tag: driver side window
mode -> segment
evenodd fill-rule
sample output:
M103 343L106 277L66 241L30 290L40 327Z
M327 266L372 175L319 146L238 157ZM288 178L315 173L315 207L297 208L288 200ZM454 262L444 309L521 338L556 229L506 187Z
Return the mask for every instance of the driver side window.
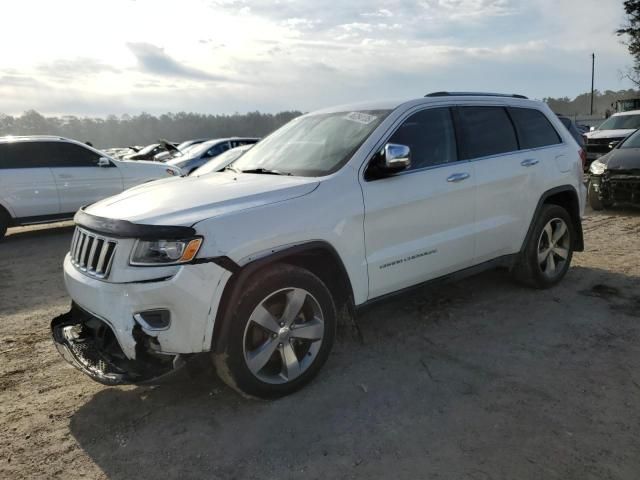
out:
M449 108L434 108L420 111L410 116L394 133L388 141L390 143L405 145L411 149L411 166L408 170L413 170L458 161L455 135L451 112Z

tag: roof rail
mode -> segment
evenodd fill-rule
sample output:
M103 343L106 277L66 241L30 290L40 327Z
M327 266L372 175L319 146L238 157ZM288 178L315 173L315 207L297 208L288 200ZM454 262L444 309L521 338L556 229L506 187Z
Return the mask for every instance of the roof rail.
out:
M456 96L479 96L502 97L508 97L512 98L529 99L526 96L518 94L502 94L498 93L476 92L455 92L439 91L427 94L425 97L433 97Z

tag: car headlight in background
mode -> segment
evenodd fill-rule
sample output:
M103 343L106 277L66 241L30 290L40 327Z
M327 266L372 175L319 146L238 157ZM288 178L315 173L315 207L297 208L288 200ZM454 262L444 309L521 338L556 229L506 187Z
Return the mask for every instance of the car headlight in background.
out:
M590 172L591 173L595 175L600 175L604 174L604 173L607 168L606 164L602 163L600 160L596 159L596 160L592 162L589 168Z
M178 171L170 168L167 168L165 172L171 176L178 176L181 174Z
M202 238L195 238L184 240L155 240L151 241L143 240L138 240L136 243L130 258L130 264L136 266L173 265L181 264L189 262L194 259L202 243Z

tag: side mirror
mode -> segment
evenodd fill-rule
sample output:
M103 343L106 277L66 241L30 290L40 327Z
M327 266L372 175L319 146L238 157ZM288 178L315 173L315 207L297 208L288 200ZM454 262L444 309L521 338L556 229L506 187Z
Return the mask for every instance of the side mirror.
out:
M383 178L406 169L410 167L411 163L411 152L408 146L399 144L387 143L383 149L376 154L372 160L366 173L366 177L369 179Z
M595 131L595 126L590 126L589 131Z
M411 152L409 146L389 143L385 145L383 153L383 170L384 170L390 173L394 173L408 168L411 164L411 158L410 160Z
M614 141L611 141L608 145L609 149L613 149L621 142L618 140Z
M100 157L97 164L98 167L110 167L111 165L111 163L108 158L104 157Z

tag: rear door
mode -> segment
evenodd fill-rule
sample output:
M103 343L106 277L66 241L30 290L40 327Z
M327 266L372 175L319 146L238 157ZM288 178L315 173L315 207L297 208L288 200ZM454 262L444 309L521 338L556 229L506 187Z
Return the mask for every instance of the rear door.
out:
M60 201L61 212L75 212L81 207L95 202L101 199L114 195L123 191L123 181L121 173L113 162L104 167L98 166L99 154L89 149L72 143L62 142L52 142L50 152L50 162L58 190Z
M477 192L477 200L475 204L476 234L474 263L478 264L505 255L515 253L520 250L524 236L530 222L531 204L535 207L542 168L546 155L543 149L532 148L520 149L519 140L528 146L536 140L530 136L524 136L524 132L532 132L539 129L539 119L520 109L508 109L503 106L468 105L456 108L456 117L461 134L463 157L475 165ZM515 120L524 128L520 136L516 133Z
M426 281L470 266L474 256L474 212L475 182L472 162L460 161L457 151L456 138L450 109L441 107L422 110L408 116L385 142L410 146L412 165L410 169L386 178L361 181L365 207L364 231L369 283L369 299Z
M52 172L48 164L47 144L43 142L23 142L17 141L0 144L0 199L16 218L22 218L54 215L60 213L60 205L56 186Z

